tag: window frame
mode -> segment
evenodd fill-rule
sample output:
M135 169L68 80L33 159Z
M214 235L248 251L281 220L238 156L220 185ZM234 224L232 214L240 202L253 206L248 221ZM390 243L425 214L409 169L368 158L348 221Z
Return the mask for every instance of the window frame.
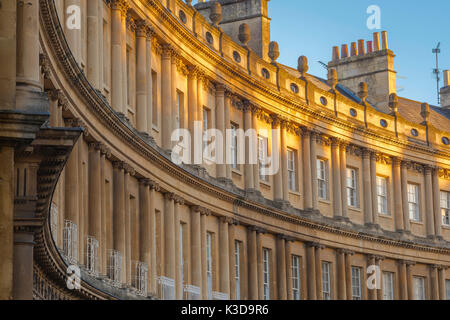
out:
M362 271L361 273L362 268L360 267L352 266L351 270L352 284L352 300L362 300L362 285L361 277ZM358 277L355 277L356 273L357 270L357 273ZM357 294L355 294L355 289L357 290ZM357 280L357 284L355 283L356 278Z
M316 164L317 162L317 190L318 198L321 200L328 200L329 195L328 194L328 160L320 158L318 158ZM321 191L322 190L323 190L324 196L322 196ZM322 165L323 163L323 167L322 169ZM322 173L323 171L323 175L322 177Z
M389 216L388 199L388 178L383 176L376 176L376 181L377 201L377 208L378 214L382 215ZM379 182L381 181L385 182L384 183L384 186L380 186ZM380 192L382 187L383 189L384 187L384 194ZM381 209L381 205L384 207ZM381 201L382 201L382 205L380 202Z
M450 192L446 191L440 191L440 206L442 218L442 223L445 227L446 226L450 227ZM445 206L444 204L443 206L443 202L446 202ZM448 199L442 199L446 197Z
M383 300L393 300L395 299L394 292L395 288L394 287L394 273L392 272L383 272L382 274L383 288ZM389 289L390 290L389 292L385 291ZM389 286L385 285L388 283L389 283ZM385 282L387 281L385 280L389 280L389 282Z
M293 300L301 300L301 276L300 267L301 259L300 257L296 255L292 255L291 258L291 270L292 292Z
M352 208L359 208L358 189L358 170L354 168L348 167L346 169L346 179L347 201L347 205ZM349 186L349 185L350 180L354 184L353 186ZM349 177L349 172L353 172L352 173L351 177ZM350 203L353 198L354 203Z
M287 163L288 179L288 183L289 191L293 192L297 192L298 191L297 182L297 177L296 162L297 152L296 150L291 148L287 148ZM292 166L290 169L290 164L292 164Z
M425 282L425 278L421 276L413 276L413 296L414 300L424 300L426 299ZM420 289L417 285L418 283L416 282L420 281ZM421 289L420 292L417 290Z
M412 221L417 222L421 222L420 201L420 186L417 184L412 183L408 183L407 186L408 201L408 205L409 219ZM415 210L414 212L415 216L412 216L412 206L414 206ZM415 191L413 195L410 189L410 188L414 187ZM414 203L411 199L414 194L415 201Z
M271 291L270 284L270 250L266 248L263 248L262 260L263 264L263 296L264 300L270 300L270 289Z
M263 175L262 172L263 166L264 168L263 163L265 164L269 155L268 154L268 138L264 136L260 135L259 134L257 138L258 140L258 155L259 177L261 181L265 182L269 182L269 176L267 175ZM263 144L263 148L261 148L261 143Z
M332 263L323 261L321 266L322 280L322 300L330 300L332 299L331 286L331 264Z

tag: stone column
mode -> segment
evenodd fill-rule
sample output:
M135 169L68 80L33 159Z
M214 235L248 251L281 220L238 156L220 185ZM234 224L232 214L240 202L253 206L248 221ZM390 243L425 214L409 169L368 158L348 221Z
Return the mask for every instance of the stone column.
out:
M178 128L183 128L183 122L181 118L182 113L181 109L177 111L177 80L178 75L177 66L177 62L179 59L177 52L172 46L171 72L171 81L170 85L171 95L171 110L172 114L171 119L172 122L171 127L172 131ZM171 147L174 145L171 141ZM177 117L177 113L178 111L178 120Z
M106 210L106 205L110 198L106 195L105 178L105 167L106 157L110 156L110 152L103 143L100 150L101 151L100 158L100 181L101 203L101 237L102 241L101 250L101 262L102 269L101 274L106 276L107 272L107 250L112 248L112 241L108 241L108 237L111 237L111 230L106 228L110 222L108 220L108 214Z
M79 165L78 158L78 145L75 145L67 161L65 169L65 220L71 221L79 227L79 206L81 205L79 202L79 182L78 169ZM78 247L82 242L78 238Z
M191 135L191 163L195 165L194 150L194 126L196 121L198 121L198 104L197 106L198 98L198 84L197 75L198 71L196 67L192 65L188 67L189 72L187 77L188 81L188 128Z
M295 240L291 238L286 238L285 243L285 248L286 270L286 280L287 300L293 300L292 276L292 242ZM304 299L304 298L306 294L300 287L302 299ZM302 270L300 264L300 270ZM301 264L302 260L300 260Z
M284 150L282 145L283 143L283 127L280 120L277 116L273 116L272 130L278 133L272 137L273 141L272 142L273 144L275 139L278 139L279 151L280 152L279 156L280 166L278 170L273 177L273 195L275 201L283 201L283 194L284 190L283 185L283 154ZM271 157L274 157L273 153Z
M431 291L431 300L439 300L439 279L438 270L439 266L437 265L430 265L430 279L431 287L430 285Z
M1 12L0 13L0 21L11 21L7 23L8 27L4 26L0 33L1 40L0 59L0 103L2 110L11 110L16 108L16 88L17 66L18 59L17 42L17 16L18 10L17 1L13 0L10 0L3 3ZM10 297L12 292L3 291L0 295L0 297ZM39 70L39 65L34 65L35 69ZM38 20L38 13L36 16L36 27ZM37 61L35 56L33 56L34 62L35 64ZM38 43L38 38L35 38L36 42ZM0 293L2 287L0 283ZM37 27L36 34L39 31ZM12 251L12 242L10 248ZM39 55L39 51L35 52ZM7 290L11 291L11 287Z
M123 113L122 80L123 75L122 58L122 10L126 9L122 6L123 2L120 0L111 1L111 104L115 111L119 113Z
M338 299L341 300L346 300L347 298L346 281L346 277L345 250L341 249L337 249L336 251L337 257L337 285Z
M310 167L311 169L311 175L312 199L313 210L318 210L318 191L317 170L317 133L313 132L311 132L310 139L311 139L310 144L310 159L311 163Z
M377 300L377 290L376 288L372 289L368 288L368 299L371 300ZM375 266L376 264L376 260L374 255L369 255L368 258L368 266ZM375 284L378 286L381 284L377 283ZM380 280L377 277L376 281Z
M427 235L428 238L434 238L435 236L434 210L433 205L434 201L433 200L432 175L432 168L429 166L424 166L425 184L425 194L424 192L425 200L425 215Z
M54 89L56 90L52 90L48 91L48 95L50 102L50 113L49 126L52 127L58 127L58 102L59 94L60 90Z
M377 160L377 154L374 152L372 152L370 158L370 174L372 198L372 210L373 218L372 218L374 226L378 226L378 209L377 188L377 176L376 172Z
M147 83L146 87L147 101L147 132L150 138L154 137L153 136L153 99L152 62L152 55L153 37L154 33L152 29L147 25L146 32L146 56L147 54L146 63ZM156 98L157 101L157 97Z
M14 243L13 266L13 300L33 300L33 258L34 236L33 230L27 227L14 227Z
M229 229L228 225L230 222L230 220L224 217L220 218L219 243L220 250L219 254L220 272L220 292L230 295L230 272L229 253L230 255L229 246Z
M362 173L363 177L364 211L364 221L366 225L373 225L372 200L372 192L371 188L372 186L371 181L370 164L370 160L371 152L364 148L362 156L363 168Z
M402 199L401 184L401 160L397 158L393 158L392 167L393 165L393 175L394 195L394 199ZM404 229L403 206L402 201L394 201L395 219L396 231L403 231Z
M151 229L151 216L153 213L150 209L150 194L149 185L150 181L147 179L140 179L139 182L139 247L140 250L139 255L139 261L146 263L148 267L148 287L150 292L152 292L151 276L152 268L151 258L152 250L152 237L154 234Z
M248 241L248 291L249 289L248 296L249 300L259 300L258 287L258 272L257 251L256 228L252 227L247 227Z
M125 195L124 184L124 163L120 162L114 162L113 165L113 211L113 243L114 249L120 252L122 256L122 263L121 270L122 268L121 281L123 284L126 280L126 265L125 261L126 247L126 242L125 235L126 237L125 226L125 201L124 193Z
M316 300L316 269L315 265L316 261L315 254L315 244L313 243L306 243L306 258L307 280L307 299L310 300Z
M377 294L377 300L383 300L383 295L382 284L379 289L376 290ZM381 270L380 261L384 260L384 257L380 256L376 256L375 259L376 264L381 273ZM394 289L395 291L395 287L394 285ZM382 282L382 279L381 280Z
M406 261L407 277L407 284L408 298L409 300L413 300L414 298L414 293L413 295L414 290L413 285L413 281L412 268L415 264L415 263L410 261Z
M278 300L287 300L287 282L286 273L286 238L282 235L278 235L277 240L277 270L278 278L277 276L278 292Z
M229 267L230 273L229 277L230 291L230 300L236 300L236 282L235 280L236 276L236 272L235 265L236 265L235 248L236 244L235 239L235 226L237 223L237 221L232 221L228 228L229 234L229 244L228 248L229 252ZM242 261L242 250L241 252L240 250L241 254L240 260ZM241 289L241 300L243 295L242 292L242 287ZM243 273L241 268L241 270L241 278L242 280L242 275Z
M206 222L206 217L210 214L209 210L202 208L200 213L201 215L200 219L201 239L201 261L202 293L202 297L203 301L208 299L208 294L207 271L207 245L206 241L207 243L206 237L207 239Z
M316 298L317 300L321 300L323 299L322 290L322 266L321 255L321 251L324 247L320 244L316 244L315 249L315 256L316 280Z
M124 199L125 221L125 229L126 249L125 256L126 264L126 268L127 284L131 284L131 274L132 276L131 268L132 252L133 248L132 243L132 223L130 206L130 202L129 185L130 177L134 175L134 171L130 166L126 164L125 166L124 185Z
M174 218L175 241L175 259L176 269L175 284L176 299L180 301L183 297L183 284L181 280L181 255L180 253L182 249L180 246L181 245L180 238L181 237L180 230L181 221L180 218L180 206L184 205L184 199L176 195L175 200L174 212L175 220ZM188 275L185 275L186 279L188 279Z
M230 114L231 110L232 94L228 89L225 93L225 128L227 131L231 130L231 123ZM229 181L232 181L232 171L231 158L231 154L230 150L226 149L226 152L230 153L230 155L225 154L225 159L227 159L226 168L226 176ZM255 121L255 117L254 116L253 121ZM258 185L256 186L259 186L259 182Z
M165 193L164 219L164 235L165 253L164 255L165 259L164 266L165 272L165 276L171 279L175 280L176 273L175 254L175 232L174 228L175 224L175 202L174 204L175 195L172 193Z
M331 144L331 151L332 165L333 187L333 209L335 218L342 219L342 209L341 180L340 173L341 169L340 165L339 144L339 140L332 137Z
M351 258L354 253L352 251L346 250L345 253L345 272L346 292L346 296L347 300L353 300L352 281L352 265ZM363 276L361 283L362 288L363 290L365 284L363 282L364 277Z
M258 161L257 160L257 164L252 165L253 169L254 189L255 191L259 192L260 190L260 165ZM257 136L258 134L258 112L261 110L256 106L251 106L252 118L252 127L255 131ZM256 147L255 149L258 153L258 141L254 141Z
M310 152L311 148L311 135L309 129L303 128L301 132L302 138L302 157L303 177L304 209L312 209L313 205L312 194L315 191L312 189L311 154Z
M164 45L162 54L161 59L162 59L161 66L161 91L162 129L162 148L166 150L171 149L172 119L172 95L171 84L172 80L171 65L171 60L172 50L170 45Z
M264 289L263 268L263 256L262 258L263 253L262 238L262 234L266 232L265 231L259 228L257 228L256 236L257 246L256 251L257 249L257 261L258 283L258 294L259 300L264 300Z
M129 79L127 73L127 67L128 63L127 58L127 31L129 26L128 23L128 12L129 6L125 1L121 13L121 53L122 65L121 63L122 71L122 109L121 113L125 119L128 119L128 83Z
M280 170L281 168L282 186L282 200L285 202L289 202L289 184L288 179L287 156L287 128L288 122L286 121L282 121L280 125L281 133L281 138L280 136L281 143L280 147L281 146L280 150L281 154L281 163Z
M202 258L201 260L202 253L201 242L202 238L201 225L201 215L199 207L193 206L195 207L191 207L191 264L192 268L191 269L192 285L202 288Z
M446 271L446 267L443 266L439 266L438 271L439 290L440 301L441 300L445 300L449 297L446 297L446 276L445 278Z
M148 86L147 82L150 81L148 77L147 62L147 25L145 20L138 20L136 24L136 51L137 57L136 62L137 66L136 83L136 127L139 132L146 133L148 132L148 117L147 112L149 111L147 102L148 92Z
M400 300L408 300L408 295L407 276L407 272L406 261L402 260L401 259L398 263L399 269L399 296Z
M149 196L149 214L150 232L151 236L150 237L151 243L150 247L151 251L150 259L150 270L149 274L150 280L150 291L156 295L157 289L157 282L156 284L157 276L157 263L156 250L157 244L156 233L157 235L156 228L157 228L156 223L155 203L156 201L155 197L155 193L160 191L160 187L155 181L150 181L149 186L150 191Z
M341 194L342 216L346 221L348 218L348 210L347 189L347 183L346 179L347 175L347 159L346 152L347 144L345 143L341 143L340 146L339 152L340 158L340 162Z
M246 139L245 148L245 162L244 166L245 186L246 191L254 190L254 176L253 165L250 164L251 154L251 143L253 143L250 138ZM247 104L243 106L244 124L244 131L248 133L248 130L252 129L252 119L251 106Z
M435 233L435 234L438 239L442 239L442 216L440 206L440 197L439 176L439 168L433 168L432 182L433 204L434 213Z
M70 48L74 57L80 65L82 54L81 31L81 26L78 28L67 28L67 25L64 23L61 24L64 26L64 33ZM75 13L81 14L81 0L65 0L65 7L64 11L65 17L64 21L69 21ZM79 8L78 12L73 10L67 10L71 7ZM113 5L114 6L116 5L115 1L112 1L111 5L114 11ZM35 25L37 32L39 29L38 25ZM117 5L120 5L120 0L119 3Z
M94 0L94 1L86 1L87 11L87 70L86 74L89 81L93 87L99 90L103 89L100 82L100 70L102 70L103 65L100 64L100 57L103 55L100 51L100 45L103 44L103 39L100 39L100 27L103 28L103 25L100 25L104 19L100 19L100 7L98 1Z
M89 204L89 235L93 237L97 240L99 245L98 250L98 265L94 266L98 269L94 271L102 272L99 268L102 256L101 255L103 245L102 232L102 215L101 208L102 210L101 201L101 176L100 153L100 145L97 143L89 143L89 182L88 186Z
M406 161L402 161L401 164L401 198L403 214L403 218L404 230L408 232L410 232L410 221L408 203L407 176L408 164Z
M216 84L216 93L215 91L216 99L216 107L215 111L216 115L216 129L221 132L224 139L221 140L225 142L226 133L225 130L225 93L226 87L222 84ZM222 149L220 150L216 150L216 160L217 164L216 169L216 174L217 178L222 180L226 179L226 168L225 164L226 162L225 155L226 147L225 149L226 144L224 143L222 147L220 148L220 143L216 144L216 148ZM220 156L220 151L223 153Z

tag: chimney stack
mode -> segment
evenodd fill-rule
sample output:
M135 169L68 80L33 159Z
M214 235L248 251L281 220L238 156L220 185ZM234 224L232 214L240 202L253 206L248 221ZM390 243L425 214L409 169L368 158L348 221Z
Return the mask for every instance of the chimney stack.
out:
M335 61L339 60L340 58L339 52L339 48L338 46L334 46L333 49L332 56L332 60Z
M381 36L382 34L382 48L383 50L387 50L388 48L388 44L387 33L386 31L382 31Z
M372 53L373 51L373 45L372 47L373 42L371 41L367 41L367 53Z
M380 51L380 41L379 34L378 32L374 32L373 35L373 41L374 49L375 53L376 51Z
M345 58L349 57L349 53L348 46L347 44L343 44L341 48L341 58Z
M352 42L351 45L351 56L356 56L357 54L357 47L356 42Z
M450 77L449 70L444 70L443 76L444 78L444 86L445 87L441 88L440 94L441 100L441 104L442 108L449 109L450 109Z
M360 56L364 56L365 54L365 40L361 39L362 40L358 40L358 55Z

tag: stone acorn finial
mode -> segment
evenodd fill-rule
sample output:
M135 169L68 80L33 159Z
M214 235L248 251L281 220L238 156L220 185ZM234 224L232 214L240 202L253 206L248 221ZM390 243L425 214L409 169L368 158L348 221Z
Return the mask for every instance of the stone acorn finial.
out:
M336 86L338 83L338 81L337 72L335 68L329 68L328 71L328 81L327 79L328 84L332 87L333 90L335 90Z
M300 73L302 78L303 78L309 69L308 62L308 60L306 56L300 56L298 59L298 65L297 69Z
M423 103L421 106L421 115L424 120L424 122L428 122L429 120L430 112L430 108L428 103Z
M214 1L211 6L210 9L210 15L209 17L215 27L216 26L222 21L222 9L221 5L218 1Z
M398 112L398 106L399 102L398 97L396 93L391 93L389 97L389 106L393 114Z
M279 50L279 46L277 42L273 41L269 43L269 50L268 55L269 57L272 61L272 63L275 63L278 58L280 54Z
M363 104L365 104L368 96L368 91L367 84L364 82L360 82L359 87L358 96L362 101Z
M239 26L239 33L238 37L243 46L246 46L250 39L250 28L248 24L246 23L244 23Z

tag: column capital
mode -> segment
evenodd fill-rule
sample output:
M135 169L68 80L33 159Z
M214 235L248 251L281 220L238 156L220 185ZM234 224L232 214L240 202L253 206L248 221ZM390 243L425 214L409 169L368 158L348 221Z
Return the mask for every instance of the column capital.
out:
M313 247L319 249L325 249L325 245L323 245L317 242L305 242L305 246L308 247Z
M243 100L242 103L242 111L245 113L251 112L252 110L252 103L248 100Z
M136 37L147 37L147 33L148 25L147 21L143 19L139 19L135 21L135 23L136 29L135 27L136 33Z
M125 163L122 161L114 161L113 160L112 165L114 169L124 170Z
M129 174L130 176L134 176L136 172L135 173L135 169L130 165L126 163L124 163L124 167L125 173Z
M182 205L186 204L185 203L185 199L178 195L174 195L174 198L175 204Z
M385 259L385 257L380 255L370 254L368 256L369 259L375 259L375 261L381 261Z
M94 151L100 151L101 153L101 148L102 144L97 142L91 142L88 144L88 148L89 152Z
M110 159L112 154L111 155L111 151L105 144L101 143L100 146L101 155L103 155L107 158Z
M283 234L277 234L277 238L280 239L285 240L287 242L294 242L297 240L294 237Z
M247 227L249 231L254 231L259 234L263 234L267 233L267 230L261 227L252 225Z
M216 95L220 95L224 96L226 91L227 91L227 86L221 83L216 83L215 82L214 87L215 85Z
M423 165L423 167L425 175L431 175L433 170L433 167L430 165L425 165L427 164Z
M168 192L164 193L165 200L166 199L171 201L173 200L174 202L176 195L174 193L170 192Z
M174 50L173 51L173 46L170 44L162 44L161 46L162 52L161 57L162 55L162 59L170 59L172 57Z
M200 69L198 66L193 65L189 65L187 66L188 78L194 80L198 78L199 77Z
M219 218L221 223L225 223L230 225L234 224L234 219L233 219L230 217L222 216Z
M191 206L191 208L194 212L198 212L202 215L209 216L211 215L211 211L208 209L204 207L197 205L193 205L195 206Z

